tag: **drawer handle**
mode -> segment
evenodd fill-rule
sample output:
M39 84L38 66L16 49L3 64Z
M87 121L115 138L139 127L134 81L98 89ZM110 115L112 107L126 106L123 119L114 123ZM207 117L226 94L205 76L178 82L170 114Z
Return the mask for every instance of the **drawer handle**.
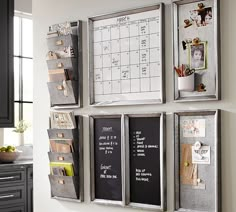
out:
M0 199L9 198L11 198L15 196L13 195L6 195L4 196L0 196Z
M58 85L57 88L57 90L61 91L64 90L64 86L62 85Z
M58 183L62 185L66 183L65 182L64 180L58 180Z
M62 133L58 133L57 136L59 138L64 138L64 134Z
M58 68L62 68L64 66L63 63L58 63L57 66Z
M64 157L60 156L58 158L59 161L64 161Z
M15 179L14 178L16 177L12 176L8 176L10 177L4 177L0 178L0 180Z
M63 45L63 40L58 40L57 42L56 40L56 45L59 46L59 45Z

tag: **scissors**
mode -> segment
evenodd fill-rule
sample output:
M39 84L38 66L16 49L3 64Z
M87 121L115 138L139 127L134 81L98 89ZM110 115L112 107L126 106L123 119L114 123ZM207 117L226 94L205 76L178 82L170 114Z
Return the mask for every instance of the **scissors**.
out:
M188 76L194 73L195 71L195 69L186 68L184 72L184 75L187 76Z

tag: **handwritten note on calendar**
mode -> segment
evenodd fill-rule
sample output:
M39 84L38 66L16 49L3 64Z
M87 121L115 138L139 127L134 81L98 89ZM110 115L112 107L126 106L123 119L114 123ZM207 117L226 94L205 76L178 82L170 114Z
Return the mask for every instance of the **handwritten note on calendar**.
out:
M162 102L162 61L161 38L161 14L160 7L156 7L145 11L136 13L127 11L128 15L116 16L118 15L109 16L113 18L105 18L101 20L94 20L92 25L93 67L93 83L94 103L127 101L144 101L153 100Z

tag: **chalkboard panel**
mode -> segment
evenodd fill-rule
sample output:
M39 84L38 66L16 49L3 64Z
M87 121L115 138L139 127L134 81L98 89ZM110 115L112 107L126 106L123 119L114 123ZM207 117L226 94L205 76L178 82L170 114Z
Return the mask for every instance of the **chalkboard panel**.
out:
M102 199L109 200L122 201L122 195L121 158L121 118L95 118L94 121L94 151L95 157L94 155L95 165L95 199Z
M129 139L130 161L130 202L137 203L153 205L161 205L161 189L160 178L161 174L160 165L160 117L133 117L129 119Z

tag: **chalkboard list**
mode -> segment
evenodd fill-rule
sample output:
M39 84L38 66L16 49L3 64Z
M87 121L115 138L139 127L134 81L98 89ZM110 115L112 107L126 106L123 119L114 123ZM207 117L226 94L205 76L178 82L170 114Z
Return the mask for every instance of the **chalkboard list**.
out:
M130 202L137 203L155 205L161 205L160 170L160 117L133 117L129 119L129 139L130 161Z
M94 121L94 136L95 158L95 198L100 199L120 201L122 200L121 170L121 118L96 118Z

